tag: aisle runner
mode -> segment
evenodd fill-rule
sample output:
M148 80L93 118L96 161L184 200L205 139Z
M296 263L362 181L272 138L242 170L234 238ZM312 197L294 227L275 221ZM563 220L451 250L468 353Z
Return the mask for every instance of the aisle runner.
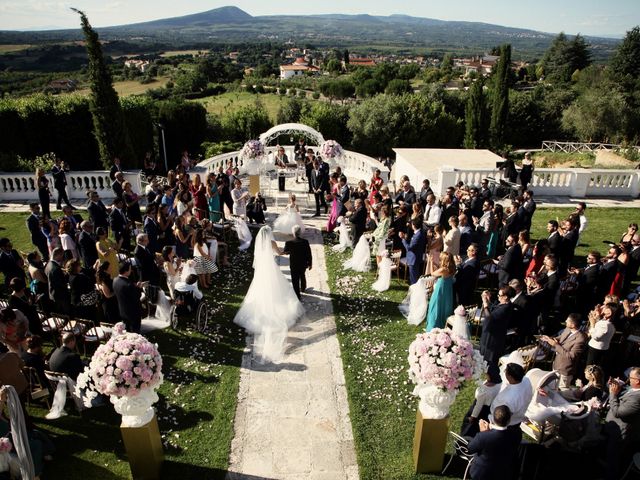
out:
M304 236L310 241L313 255L313 270L307 271L308 289L302 298L308 315L290 330L284 357L279 365L259 365L247 350L243 358L234 436L231 448L228 479L232 480L256 478L273 479L319 480L358 479L358 473L343 372L328 285L322 238L318 228L308 228ZM278 260L288 277L288 257L284 256Z

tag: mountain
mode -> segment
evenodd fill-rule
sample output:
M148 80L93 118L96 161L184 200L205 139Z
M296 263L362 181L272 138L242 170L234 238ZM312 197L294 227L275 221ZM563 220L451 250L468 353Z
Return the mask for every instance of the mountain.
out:
M448 21L397 14L388 16L331 14L315 15L279 15L253 16L234 6L227 6L200 13L134 24L116 26L97 29L102 40L169 44L175 49L188 44L201 46L247 42L271 42L280 43L290 41L303 45L313 45L319 47L347 47L363 51L408 52L432 53L453 52L460 54L478 54L504 43L511 43L514 60L540 58L556 35L537 31L476 22ZM80 29L42 32L0 32L0 44L11 44L70 41L82 38ZM615 39L587 37L595 60L607 59L620 41Z

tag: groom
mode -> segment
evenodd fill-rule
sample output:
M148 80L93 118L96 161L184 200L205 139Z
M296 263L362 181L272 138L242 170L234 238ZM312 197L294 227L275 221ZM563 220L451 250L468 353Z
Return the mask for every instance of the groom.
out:
M309 242L305 239L301 238L301 229L299 225L294 225L292 229L294 239L285 242L283 253L290 255L290 269L293 288L299 300L301 297L301 291L306 290L306 281L305 272L307 268L311 271L312 265L312 256Z

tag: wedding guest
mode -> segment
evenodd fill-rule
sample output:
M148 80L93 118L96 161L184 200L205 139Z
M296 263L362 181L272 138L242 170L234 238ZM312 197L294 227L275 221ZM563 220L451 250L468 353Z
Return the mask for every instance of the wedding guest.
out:
M125 180L122 185L123 189L122 196L125 205L127 218L131 221L141 223L142 219L141 211L139 201L140 199L138 193L133 191L131 183Z
M176 255L183 260L191 257L190 251L193 241L193 236L196 232L192 229L190 229L185 225L184 218L185 217L179 216L175 218L173 228L173 234L176 241Z
M93 232L93 225L90 221L86 221L81 222L81 230L78 239L79 255L83 262L84 268L87 270L92 270L98 258L98 252L96 246L96 238Z
M422 228L422 220L418 218L412 220L411 225L414 233L409 243L406 239L407 235L404 231L400 231L398 234L406 251L406 261L409 272L409 282L411 286L418 281L422 271L423 259L426 246L426 236Z
M101 297L101 302L104 319L109 323L113 324L117 323L120 319L118 300L113 287L113 280L108 271L109 271L111 266L109 262L106 262L101 265L96 274L96 285Z
M147 205L144 221L144 233L146 234L148 242L146 246L151 253L155 254L160 251L160 246L159 239L161 231L157 219L157 209L155 205Z
M101 228L107 229L109 223L108 219L109 215L105 206L101 200L99 194L93 190L88 193L89 201L87 208L90 220L96 229Z
M194 200L194 206L195 214L198 220L201 220L209 217L207 195L206 186L202 183L200 175L196 174L193 178L193 181L190 188L191 193Z
M240 179L236 179L234 183L234 188L231 193L233 200L233 215L239 216L244 219L246 219L246 207L250 193L246 189L242 187L242 183Z
M51 392L51 385L45 374L46 367L45 364L45 355L43 349L43 343L40 335L32 335L26 339L25 343L26 345L26 350L21 353L21 358L25 366L34 369L42 386L50 390Z
M534 165L534 161L531 156L530 152L526 152L524 158L522 162L522 166L520 172L520 182L522 186L522 190L526 191L529 183L531 182L532 177L535 166Z
M587 365L599 365L606 373L608 366L608 353L611 341L615 333L615 329L612 320L617 311L618 307L616 303L607 303L603 306L597 306L589 315L589 326L588 335L590 338L588 342Z
M96 248L100 262L104 265L105 263L109 265L109 267L107 271L112 279L118 275L118 271L117 267L118 263L118 258L117 254L118 246L111 241L108 237L106 229L101 227L96 230Z
M316 210L314 217L320 216L320 207L323 206L326 214L328 210L328 206L326 202L325 193L327 189L328 178L325 174L321 167L321 162L317 161L314 164L314 168L311 173L311 184L315 199Z
M162 275L156 261L156 257L154 252L149 249L149 238L147 234L139 234L136 238L136 247L134 251L134 256L141 281L146 282L153 286L160 287Z
M76 351L76 336L71 332L66 332L62 338L62 345L53 352L49 360L49 367L52 371L65 374L73 380L77 379L78 375L84 371L84 365L80 356Z
M489 365L486 373L484 382L475 389L475 399L464 418L461 429L461 435L468 437L474 437L479 431L479 420L484 420L488 419L491 404L501 389L502 384L502 380L498 366L493 364Z
M69 260L65 265L65 270L69 279L72 309L73 317L90 320L95 320L96 316L96 309L99 296L95 288L95 284L94 280L81 271L81 264L79 260Z
M510 287L501 287L498 292L498 304L494 306L490 306L490 295L488 291L482 292L482 308L485 315L480 342L480 350L485 360L490 364L492 363L497 365L500 358L504 353L508 326L512 323L513 306L510 300L512 293Z
M480 265L477 257L478 251L478 247L475 243L468 246L466 251L467 257L459 266L455 275L455 281L454 285L457 298L457 304L465 306L471 305L480 270Z
M569 389L578 372L578 370L583 363L583 355L586 349L587 337L580 329L580 318L578 314L570 314L566 320L566 327L557 337L542 336L541 339L551 345L555 354L552 369L560 374L560 378L558 386L561 390Z
M58 193L57 198L57 209L60 210L63 202L68 206L72 207L67 195L66 188L67 185L66 174L69 170L69 166L58 157L56 157L54 166L52 167L51 171L54 181L54 187Z
M116 175L118 172L124 173L121 167L121 159L117 156L113 158L113 165L111 166L109 174L111 181L115 181Z
M198 229L195 234L193 240L194 260L195 264L194 268L199 277L200 285L205 289L210 287L211 285L210 275L217 272L218 268L209 251L209 247L202 229Z
M430 298L426 320L427 321L426 330L428 332L435 328L444 328L446 320L453 312L454 308L453 287L453 279L456 269L453 257L447 253L442 253L439 268L431 273L432 276L437 278Z
M349 222L353 225L354 233L354 239L353 244L356 246L360 238L366 229L366 225L367 213L366 209L361 198L357 198L354 203L354 210L348 214Z
M212 222L216 223L220 221L222 217L221 215L220 192L219 194L218 186L216 180L216 176L214 172L210 172L207 176L206 187L207 201L209 213L209 218Z
M257 192L255 196L251 196L247 205L247 217L251 223L255 222L257 224L265 224L265 215L264 213L267 209L266 201L260 192Z
M442 234L442 227L439 225L435 225L432 231L431 237L427 236L428 243L427 252L427 264L425 270L425 275L433 275L434 272L440 268L440 259L444 246L444 238Z
M163 267L165 273L167 277L167 284L171 297L174 298L174 289L175 285L180 279L180 275L182 270L181 259L176 256L174 249L170 246L165 246L162 251Z
M62 264L64 256L64 252L62 248L57 248L52 251L51 258L45 269L45 273L47 276L49 292L49 298L53 304L54 312L67 315L71 314L71 301L67 276L62 268Z
M32 244L41 252L46 261L47 259L48 261L49 255L47 244L47 240L41 229L40 209L40 205L37 203L31 203L29 205L31 213L26 222L30 235Z
M119 264L119 274L113 282L113 287L118 303L120 317L124 322L126 326L126 331L134 333L140 333L141 322L142 318L141 289L141 281L136 284L131 281L130 276L132 272L132 268L130 262L126 261Z
M9 298L9 307L14 310L18 310L25 316L28 321L29 333L36 335L42 335L43 333L42 325L36 308L34 304L34 300L31 295L27 292L24 280L19 278L13 278L10 283L11 295Z
M491 413L489 417L491 421L497 407L501 405L506 405L512 412L511 418L508 423L508 428L512 430L521 437L520 424L525 418L525 414L533 396L533 392L531 382L526 378L524 369L521 365L514 363L508 363L504 371L504 377L507 382L503 382L500 391L493 401L490 408Z
M461 233L458 227L459 221L458 216L453 215L449 217L448 222L450 229L444 238L444 244L443 251L450 254L455 258L458 258L460 255L460 245Z
M45 175L45 171L41 168L37 168L35 173L36 179L36 184L38 191L38 195L43 217L51 218L50 207L51 194L49 186L49 181Z
M60 221L59 230L60 241L64 251L67 256L74 259L78 259L79 255L75 241L74 233L72 229L71 224L66 220Z
M376 169L373 176L370 181L369 188L370 192L369 201L371 203L375 194L379 192L383 185L384 181L381 176L381 171L378 169Z
M4 276L5 286L9 286L10 281L14 278L20 278L25 282L24 261L18 251L13 248L13 245L10 239L5 237L0 239L0 271Z
M122 198L116 198L113 203L113 206L110 215L110 226L119 249L122 249L128 252L130 251L130 237L129 222L124 209L124 203Z

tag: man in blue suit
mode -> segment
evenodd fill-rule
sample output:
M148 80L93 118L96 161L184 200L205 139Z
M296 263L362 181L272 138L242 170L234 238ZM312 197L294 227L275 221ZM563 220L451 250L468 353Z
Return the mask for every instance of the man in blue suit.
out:
M402 243L406 251L406 259L409 272L409 276L410 284L412 285L417 282L423 269L424 254L426 247L426 236L422 228L422 217L416 217L411 222L413 230L413 235L409 243L407 241L405 232L399 232Z
M493 415L493 421L490 425L486 420L480 420L480 432L470 442L467 450L475 455L470 467L471 477L475 480L505 480L512 477L513 465L520 443L520 437L519 432L508 428L511 416L510 408L505 405L501 405L495 408Z

